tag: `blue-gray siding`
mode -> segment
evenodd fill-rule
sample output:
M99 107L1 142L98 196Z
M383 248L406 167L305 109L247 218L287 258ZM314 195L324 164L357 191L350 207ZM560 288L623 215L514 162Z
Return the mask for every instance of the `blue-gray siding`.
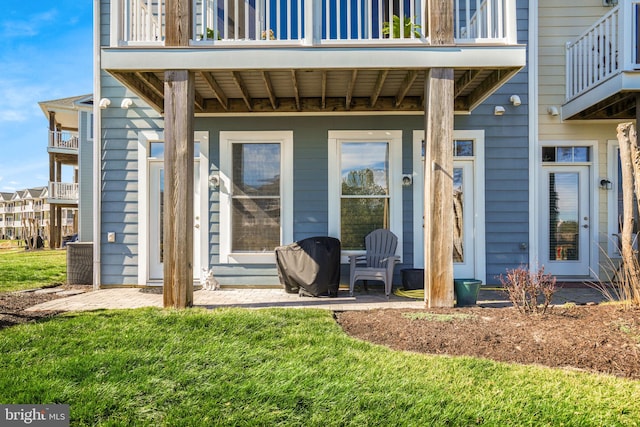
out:
M455 128L461 130L485 129L485 140L486 282L497 283L497 277L507 269L528 262L528 250L520 248L522 243L529 244L528 97L527 70L524 69L469 116L456 116ZM103 71L101 75L101 96L112 99L112 106L117 107L124 96L132 98L136 107L128 110L113 108L102 110L101 135L101 217L100 230L101 254L101 283L108 285L138 284L138 263L143 261L138 258L138 133L143 130L162 130L163 120L153 109L141 107L145 104ZM293 130L294 137L294 239L326 234L328 224L327 161L327 134L329 130L361 130L390 129L403 131L403 172L408 173L412 170L411 147L413 130L424 128L423 116L341 116L265 117L250 117L196 118L195 129L209 131L210 170L217 170L219 163L219 132L237 130ZM210 263L215 266L217 275L223 283L258 284L273 284L278 282L275 266L232 265L218 266L219 242L218 195L212 191L209 195L209 235ZM403 190L403 248L405 265L395 270L413 266L413 202L410 187ZM518 2L519 42L527 43L527 15L526 2ZM108 5L101 1L103 43L107 41ZM509 103L509 96L517 93L522 99L522 105L516 108ZM504 116L493 116L495 105L505 106ZM116 243L106 243L106 232L116 232ZM400 282L398 273L394 282Z

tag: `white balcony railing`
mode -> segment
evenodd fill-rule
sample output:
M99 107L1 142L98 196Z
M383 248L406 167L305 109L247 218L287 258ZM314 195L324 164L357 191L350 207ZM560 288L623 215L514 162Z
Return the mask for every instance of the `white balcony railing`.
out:
M78 132L64 131L49 131L49 148L69 150L77 151L79 142L78 136Z
M640 55L639 46L640 28L638 24L638 17L640 13L640 0L620 0L619 5L610 11L574 41L567 44L566 57L566 97L568 101L587 91L620 72L640 69Z
M428 0L193 0L193 19L192 44L226 45L295 44L304 46L358 42L383 43L417 40L428 43ZM455 0L453 24L456 43L488 43L517 44L515 0ZM162 45L165 38L165 0L113 0L111 4L112 28L111 45Z
M72 183L50 182L49 185L49 199L54 200L75 201L77 204L78 196L78 183Z

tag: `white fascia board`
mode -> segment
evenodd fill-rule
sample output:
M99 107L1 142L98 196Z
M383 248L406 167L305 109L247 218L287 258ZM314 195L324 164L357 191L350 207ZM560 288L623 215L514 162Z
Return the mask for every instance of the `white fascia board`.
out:
M132 48L106 48L102 50L101 63L103 69L126 71L135 71L139 70L158 71L169 69L184 69L199 70L204 69L227 70L252 69L333 69L428 68L432 67L457 68L501 68L522 67L526 65L526 47L522 45L515 46L461 46L418 48L342 48L248 49L228 49L170 48L154 49Z

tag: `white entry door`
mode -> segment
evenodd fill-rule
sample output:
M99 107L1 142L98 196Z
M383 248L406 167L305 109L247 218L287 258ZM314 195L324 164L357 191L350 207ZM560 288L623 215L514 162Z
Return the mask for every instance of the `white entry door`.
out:
M557 166L543 167L542 180L541 228L542 232L540 250L541 248L540 260L546 272L559 276L588 276L590 272L590 247L589 240L591 223L589 205L589 166Z
M484 220L484 131L464 130L466 131L455 131L452 147L454 153L453 172L454 202L453 211L454 215L453 258L455 278L476 278L486 283ZM414 178L413 182L414 208L414 268L424 268L424 242L423 238L424 226L424 142L424 131L414 131Z
M163 161L151 161L149 164L149 217L149 279L154 280L163 278L163 222L164 188L164 165ZM200 190L200 176L199 159L194 160L194 208L193 265L194 278L200 278L201 262L200 249L201 245Z

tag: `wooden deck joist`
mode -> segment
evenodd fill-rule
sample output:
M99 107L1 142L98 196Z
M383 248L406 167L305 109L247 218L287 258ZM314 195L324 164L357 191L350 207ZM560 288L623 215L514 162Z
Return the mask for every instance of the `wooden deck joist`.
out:
M424 108L424 92L425 76L429 69L388 69L374 70L364 69L330 70L242 70L230 71L194 70L196 91L194 98L194 109L197 114L211 114L264 112L281 113L303 112L316 113L341 111L350 112L378 112L385 111L408 112L422 112ZM503 69L471 69L455 70L454 109L458 112L469 112L517 72L517 68ZM112 74L159 113L164 114L164 87L160 72L140 71L121 71L111 70Z

